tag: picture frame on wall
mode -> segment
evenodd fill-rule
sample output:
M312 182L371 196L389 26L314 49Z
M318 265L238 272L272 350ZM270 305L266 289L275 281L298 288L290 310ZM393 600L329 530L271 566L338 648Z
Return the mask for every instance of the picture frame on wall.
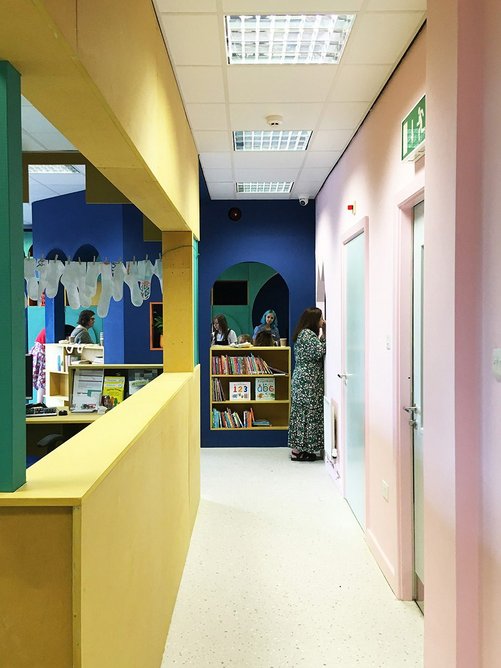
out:
M163 346L163 302L150 302L150 350L162 350Z

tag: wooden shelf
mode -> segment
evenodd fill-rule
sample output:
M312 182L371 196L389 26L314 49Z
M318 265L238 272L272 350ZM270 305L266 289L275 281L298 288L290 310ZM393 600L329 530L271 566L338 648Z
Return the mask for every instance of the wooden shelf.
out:
M257 430L266 431L288 429L290 402L290 386L291 352L290 347L264 347L234 348L230 346L213 346L210 350L210 426L211 430L232 432ZM284 373L266 373L262 371L247 373L212 373L216 369L220 372L220 365L213 361L215 357L238 358L251 356L262 359L268 366L279 370ZM255 420L263 419L271 422L270 426L240 427L231 427L213 426L213 409L222 413L230 409L231 413L237 413L243 423L243 412L248 410L252 408ZM214 398L214 390L220 387L224 396L229 397L229 382L244 381L250 386L250 398L237 400L219 399ZM275 389L275 399L267 400L259 400L254 398L255 384L256 379L268 379L274 381ZM233 369L242 364L239 360L233 360ZM226 359L227 367L231 368L230 360ZM217 379L217 383L212 382Z

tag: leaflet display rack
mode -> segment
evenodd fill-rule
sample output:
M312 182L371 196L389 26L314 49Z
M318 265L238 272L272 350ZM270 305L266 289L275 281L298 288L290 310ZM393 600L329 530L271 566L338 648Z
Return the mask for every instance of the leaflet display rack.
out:
M211 430L226 429L243 429L284 430L288 429L290 403L291 347L266 347L234 348L230 346L212 346L210 350L210 408ZM256 398L256 388L261 385L255 381L261 378L273 382L275 399ZM245 384L246 392L235 394L235 385L229 385L239 381ZM251 398L243 398L249 389Z

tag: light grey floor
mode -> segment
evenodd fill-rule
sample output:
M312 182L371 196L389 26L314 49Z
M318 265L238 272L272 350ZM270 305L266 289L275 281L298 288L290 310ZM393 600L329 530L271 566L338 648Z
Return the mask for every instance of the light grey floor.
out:
M398 668L423 666L422 645L423 619L415 603L397 601L365 544L361 529L327 473L323 463L290 462L286 448L253 449L202 449L202 500L172 622L162 666L265 668L301 667L308 668Z

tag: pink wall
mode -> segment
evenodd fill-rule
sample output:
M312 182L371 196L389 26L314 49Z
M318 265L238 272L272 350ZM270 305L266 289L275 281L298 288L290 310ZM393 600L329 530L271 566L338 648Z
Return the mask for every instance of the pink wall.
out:
M481 610L482 629L481 633L482 667L499 665L501 654L501 635L500 631L501 609L501 382L496 382L491 373L491 357L493 348L501 348L501 225L500 221L501 203L501 139L499 130L501 103L501 17L498 0L489 0L482 3L485 14L483 86L481 102L473 101L483 112L482 172L483 186L483 200L474 219L476 223L482 222L482 261L483 267L482 300L482 321L483 327L480 363L482 382L482 510L481 559L480 571L482 575L481 584L482 605Z
M417 163L400 161L401 120L425 93L425 36L423 32L417 39L400 67L386 87L382 95L317 197L317 237L316 250L318 267L324 264L329 338L326 366L326 395L342 406L342 385L336 374L342 370L340 321L341 317L341 241L347 230L364 217L368 217L368 293L366 365L367 375L366 434L366 530L368 543L391 586L398 595L410 595L410 587L402 591L402 567L397 488L401 483L397 468L398 454L395 439L396 352L394 339L396 313L395 300L397 257L395 250L401 218L400 202L423 188L424 170L423 159ZM344 450L341 442L339 471L343 485L344 466ZM382 494L382 480L389 484L389 500L385 500ZM347 211L346 205L356 200L356 217ZM408 476L403 494L408 498L410 493L410 476ZM343 432L342 421L339 432Z
M368 543L395 592L408 595L408 486L402 473L406 459L405 427L399 418L406 372L405 282L405 210L398 210L402 202L422 187L424 166L401 163L398 156L399 121L425 90L425 62L427 106L424 335L425 499L425 668L490 668L500 664L501 646L501 385L491 372L492 349L501 347L501 136L499 130L501 102L501 14L498 0L429 0L426 36L420 36L317 198L317 264L324 265L329 325L326 394L340 403L341 387L336 375L341 369L341 346L335 328L341 317L340 238L354 222L345 205L356 199L358 217L369 217L369 277L367 449ZM381 499L381 479L390 483L389 503ZM385 341L389 335L393 352L386 350Z

